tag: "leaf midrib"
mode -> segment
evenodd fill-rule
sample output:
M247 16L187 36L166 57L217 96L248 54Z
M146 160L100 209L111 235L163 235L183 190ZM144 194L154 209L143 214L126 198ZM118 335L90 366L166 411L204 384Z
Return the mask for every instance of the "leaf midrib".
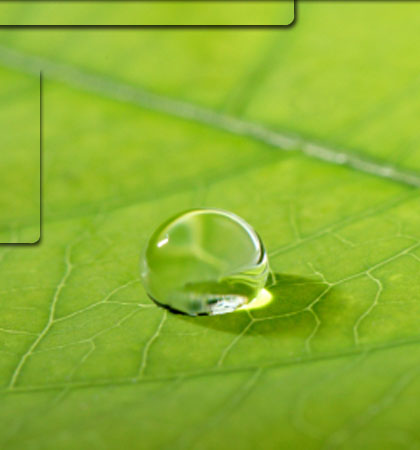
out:
M281 133L264 125L229 115L198 105L151 92L146 89L84 71L80 68L67 65L25 53L19 52L9 47L0 45L0 63L5 67L33 75L39 75L41 70L47 78L64 83L83 91L144 108L199 123L234 134L251 138L281 150L299 152L307 156L326 162L346 167L409 186L420 187L420 174L402 169L373 158L359 156L345 149L340 149L329 146L319 141L312 141L296 134L287 132Z
M235 134L250 137L279 149L298 151L298 146L304 155L314 157L325 162L351 167L360 172L365 172L410 186L420 187L420 175L395 168L378 162L369 158L361 158L342 151L324 146L297 136L282 134L255 123L243 120L191 104L182 102L148 92L130 85L104 79L96 75L92 75L71 67L61 65L52 61L17 52L0 45L0 59L6 66L26 72L37 73L35 66L46 68L48 77L57 81L66 83L85 91L102 95L106 97L121 101L197 122ZM311 363L328 359L336 359L409 345L417 345L420 341L420 336L409 340L383 343L376 346L364 347L345 352L317 356L303 359L298 358L294 360L263 364L257 367L265 369ZM120 381L116 380L94 383L77 382L38 387L24 386L3 390L3 392L24 392L35 390L100 387L108 385L133 384L132 379ZM145 378L135 383L139 384L145 382L157 382L180 377L192 377L221 374L231 372L254 370L257 366L250 366L194 373L177 374L172 377L165 377ZM22 60L4 59L5 52L10 52ZM67 76L67 71L80 77L75 80ZM105 84L98 90L94 84L98 82ZM116 88L121 90L118 96L111 90ZM179 105L185 108L178 110Z

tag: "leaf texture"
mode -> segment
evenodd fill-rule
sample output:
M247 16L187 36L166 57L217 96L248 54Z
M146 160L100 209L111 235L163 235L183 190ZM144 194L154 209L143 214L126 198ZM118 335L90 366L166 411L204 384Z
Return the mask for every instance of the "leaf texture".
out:
M420 60L415 57L420 19L420 6L413 2L301 2L299 23L288 31L62 30L3 30L0 35L1 78L18 74L32 79L42 70L45 78L44 101L44 236L40 246L0 249L0 324L1 446L5 448L157 448L291 448L324 449L383 448L419 448L417 398L420 392L419 330L420 308L420 161L418 117L420 105ZM139 251L154 227L177 211L198 206L224 208L241 215L258 230L269 251L271 266L276 275L275 299L267 308L217 317L190 318L167 313L150 302L139 282Z

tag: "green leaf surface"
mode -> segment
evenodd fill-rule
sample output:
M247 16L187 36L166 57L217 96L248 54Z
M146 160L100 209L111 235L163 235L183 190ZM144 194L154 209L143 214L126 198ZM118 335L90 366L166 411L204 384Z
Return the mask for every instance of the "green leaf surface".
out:
M184 26L219 25L277 25L288 26L294 21L294 0L280 0L276 1L268 0L249 1L225 0L221 1L207 0L116 0L100 2L96 0L47 0L32 0L28 2L24 0L2 0L0 7L0 25L111 25L115 26L126 25L130 26L145 25L180 25Z
M288 30L195 31L117 30L3 30L0 35L1 80L16 75L33 78L44 72L44 235L40 246L0 248L0 447L15 449L218 448L393 449L418 448L420 373L419 348L420 292L420 139L418 119L420 104L420 60L416 56L420 6L414 2L310 2L301 2L299 24ZM154 228L171 215L191 207L216 207L231 210L252 224L265 242L277 280L273 302L264 309L221 316L193 318L170 314L151 303L139 282L139 251Z
M19 243L33 243L38 241L40 237L40 139L40 83L39 78L32 77L0 69L0 186L1 190L0 199L0 243L14 244Z

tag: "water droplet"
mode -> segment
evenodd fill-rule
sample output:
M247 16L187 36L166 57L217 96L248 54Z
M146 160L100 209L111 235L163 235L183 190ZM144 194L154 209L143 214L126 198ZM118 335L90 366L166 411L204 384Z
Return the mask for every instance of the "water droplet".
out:
M178 215L165 222L153 233L146 246L141 263L141 272L143 283L148 294L155 302L174 311L194 316L204 314L212 315L229 313L248 304L259 296L265 285L269 271L267 256L261 239L249 224L234 214L226 211L214 209L196 209Z

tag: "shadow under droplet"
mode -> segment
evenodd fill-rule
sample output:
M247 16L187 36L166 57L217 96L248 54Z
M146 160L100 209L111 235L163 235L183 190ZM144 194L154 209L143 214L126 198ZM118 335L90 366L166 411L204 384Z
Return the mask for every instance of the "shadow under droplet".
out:
M240 310L223 315L207 316L198 316L194 317L178 314L177 317L181 320L197 325L234 334L241 333L249 322L253 319L259 321L278 318L297 317L301 314L307 312L311 304L326 291L327 285L318 279L286 274L273 273L271 276L265 288L272 296L272 300L263 307L254 309L251 307L246 310ZM276 334L276 325L260 328L260 332L266 334ZM328 296L337 295L334 288L329 290Z

